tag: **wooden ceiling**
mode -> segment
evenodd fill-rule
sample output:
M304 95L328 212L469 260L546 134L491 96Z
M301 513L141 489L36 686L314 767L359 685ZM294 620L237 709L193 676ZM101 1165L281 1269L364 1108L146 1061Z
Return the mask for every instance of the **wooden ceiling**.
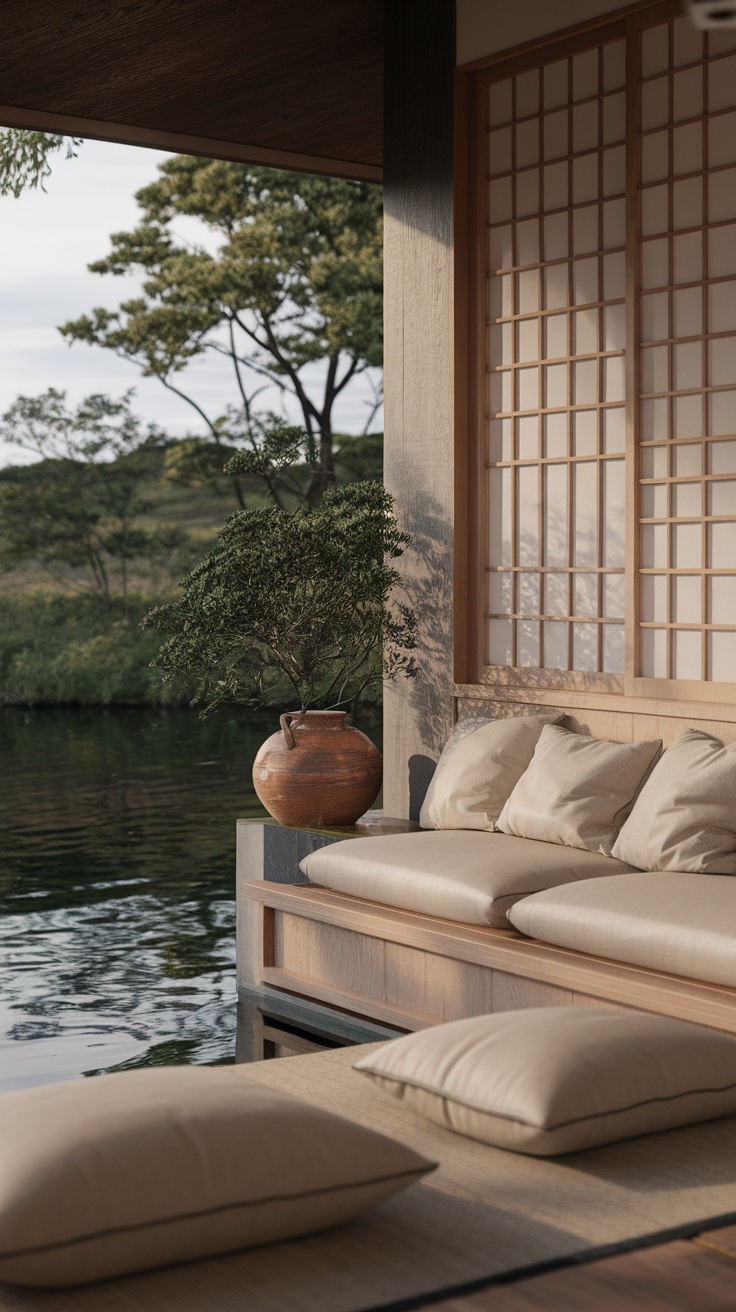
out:
M63 0L0 0L0 124L64 131L173 149L198 152L357 177L380 179L382 151L383 0Z

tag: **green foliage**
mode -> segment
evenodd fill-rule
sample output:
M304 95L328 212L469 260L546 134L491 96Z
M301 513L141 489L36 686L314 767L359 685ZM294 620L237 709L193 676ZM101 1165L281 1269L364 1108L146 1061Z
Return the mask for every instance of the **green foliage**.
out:
M336 442L335 467L339 481L374 481L383 482L383 433L370 433L359 437L352 435L337 435Z
M273 500L286 506L294 495L311 507L335 480L332 413L336 399L357 375L380 367L382 356L382 215L380 190L370 184L315 177L221 161L175 156L160 165L158 180L136 194L143 216L137 230L114 234L110 256L89 265L93 272L109 275L143 274L143 294L122 303L116 312L100 307L59 329L67 339L103 347L134 363L190 404L207 426L212 443L224 449L246 446L253 459L251 471L266 481ZM287 482L287 465L280 456L274 472L273 446L280 443L285 425L273 416L259 416L253 406L259 391L268 384L293 395L301 409L304 435L296 447L308 476ZM235 402L218 415L208 414L189 391L181 377L193 359L213 351L225 356L232 366ZM172 227L181 215L201 220L220 242L216 253L177 241ZM318 391L313 367L316 361L325 365ZM234 474L235 493L243 506L242 489ZM381 401L377 390L371 419Z
M205 438L188 437L173 441L167 446L164 456L164 477L172 482L191 487L216 486L218 480L218 476L222 475L224 454L221 446Z
M77 570L87 568L93 588L109 596L117 582L124 595L127 591L129 568L134 561L155 565L183 544L183 536L177 529L145 528L137 521L149 505L141 493L142 482L150 476L152 456L158 455L165 439L152 425L145 426L131 413L129 392L119 401L100 395L91 395L74 410L66 409L64 393L52 388L37 397L19 396L0 421L0 439L41 455L41 462L26 466L12 466L0 472L0 561L7 568L23 560L36 559L48 567L64 566Z
M185 681L206 714L224 704L238 703L253 707L297 705L302 709L352 704L381 677L414 676L415 618L409 607L390 602L390 594L401 579L390 562L400 557L409 539L395 524L392 499L377 483L354 483L328 490L315 509L288 514L277 508L236 512L227 521L211 553L183 582L183 597L151 611L144 623L169 635L157 659L164 679Z
M165 689L149 667L158 646L155 636L141 631L140 621L151 602L144 598L107 598L96 595L35 594L29 597L0 593L0 702L33 705L68 703L83 705L107 705L116 703L153 704L182 700L171 688Z
M65 148L65 159L75 157L83 139L25 129L1 128L0 132L0 196L11 195L17 198L26 190L40 187L45 190L43 183L51 172L50 156Z

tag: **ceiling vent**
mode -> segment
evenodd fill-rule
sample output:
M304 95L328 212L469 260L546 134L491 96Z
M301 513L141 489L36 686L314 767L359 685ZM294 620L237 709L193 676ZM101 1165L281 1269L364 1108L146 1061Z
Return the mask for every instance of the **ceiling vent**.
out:
M698 29L714 29L726 27L736 27L736 0L686 0L687 6L694 24Z

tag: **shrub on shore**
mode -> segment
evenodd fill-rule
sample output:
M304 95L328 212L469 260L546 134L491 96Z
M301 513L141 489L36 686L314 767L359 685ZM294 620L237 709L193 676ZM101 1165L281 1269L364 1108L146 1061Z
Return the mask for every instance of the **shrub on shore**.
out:
M155 598L139 596L124 598L85 594L35 593L29 596L0 595L0 703L22 705L76 704L81 705L156 705L186 702L187 698L163 683L150 665L161 643L157 634L140 630L141 620Z

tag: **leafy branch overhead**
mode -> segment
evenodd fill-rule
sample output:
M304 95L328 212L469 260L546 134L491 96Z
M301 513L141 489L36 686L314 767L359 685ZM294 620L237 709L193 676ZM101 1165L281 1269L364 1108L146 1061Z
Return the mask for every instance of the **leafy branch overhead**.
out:
M63 135L23 129L3 128L0 132L0 196L12 195L17 199L24 191L37 188L45 189L43 183L51 174L50 156L64 149L66 159L74 158L82 142L81 138L67 137Z
M184 579L182 598L150 612L144 624L168 635L156 662L165 680L182 680L206 713L235 702L252 707L295 706L301 709L353 705L372 683L415 674L415 613L391 597L402 579L393 564L410 540L393 519L393 500L378 483L367 482L329 489L315 509L288 514L276 508L238 511L229 517L210 555Z
M211 442L220 448L245 447L254 458L246 472L265 477L258 464L269 464L273 475L267 489L276 504L313 506L335 479L334 406L354 378L365 373L374 381L382 360L382 215L380 190L371 184L307 176L225 162L176 156L162 163L158 180L136 193L142 216L138 229L113 235L110 254L89 267L103 276L143 275L143 293L121 303L116 311L98 308L59 329L68 340L103 347L132 362L186 402L206 427ZM185 374L192 361L207 354L224 357L232 368L233 403L215 415L198 399ZM292 452L300 473L281 459L275 472L271 456L275 441L283 449L283 419L257 413L254 400L266 387L291 396L298 407L305 438ZM214 240L208 248L189 244L176 237L176 223L193 217L205 225ZM376 390L367 428L380 405L380 390ZM245 500L233 469L239 504Z

